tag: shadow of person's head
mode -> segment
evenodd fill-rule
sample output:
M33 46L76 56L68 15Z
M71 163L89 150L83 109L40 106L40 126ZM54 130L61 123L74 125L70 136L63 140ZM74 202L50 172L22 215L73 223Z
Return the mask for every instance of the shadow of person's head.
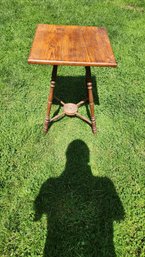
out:
M79 139L76 140L72 141L67 148L66 153L66 163L65 168L63 172L60 177L60 179L65 180L69 183L70 187L74 187L77 189L81 189L86 183L89 184L92 177L91 167L89 166L90 158L90 152L88 147L86 143L83 141Z
M88 164L90 160L90 154L89 149L85 142L81 140L77 140L79 139L72 141L69 145L66 151L66 158L68 163L70 164L72 163L79 166L82 165L83 165L83 166Z

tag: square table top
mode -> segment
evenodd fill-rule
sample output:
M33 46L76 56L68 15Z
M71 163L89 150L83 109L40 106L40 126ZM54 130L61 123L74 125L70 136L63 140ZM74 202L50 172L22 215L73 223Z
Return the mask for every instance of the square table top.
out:
M117 65L111 46L110 41L105 28L103 28L92 26L82 26L66 25L68 26L61 25L57 25L39 24L37 27L32 46L28 60L28 63L33 64L40 64L63 65L86 66L107 66L116 67Z

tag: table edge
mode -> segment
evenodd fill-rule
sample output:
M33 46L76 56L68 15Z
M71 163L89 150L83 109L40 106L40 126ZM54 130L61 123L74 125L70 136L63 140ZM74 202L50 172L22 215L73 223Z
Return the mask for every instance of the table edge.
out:
M55 65L73 66L89 66L104 67L117 67L117 63L115 62L110 63L108 62L83 62L67 61L46 60L41 60L33 59L29 58L28 60L28 64L40 64Z

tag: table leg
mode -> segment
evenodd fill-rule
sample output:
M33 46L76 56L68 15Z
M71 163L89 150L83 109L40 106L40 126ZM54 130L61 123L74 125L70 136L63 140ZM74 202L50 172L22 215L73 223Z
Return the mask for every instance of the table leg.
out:
M44 127L44 132L46 133L48 130L49 125L50 121L50 115L51 107L54 95L55 81L56 81L57 73L57 67L55 64L53 67L51 80L50 87L50 92L48 98L47 110L46 115Z
M85 67L86 69L86 82L88 91L88 95L90 110L91 115L92 129L93 133L96 133L96 123L94 113L94 101L92 89L92 84L91 75L91 71L90 67Z

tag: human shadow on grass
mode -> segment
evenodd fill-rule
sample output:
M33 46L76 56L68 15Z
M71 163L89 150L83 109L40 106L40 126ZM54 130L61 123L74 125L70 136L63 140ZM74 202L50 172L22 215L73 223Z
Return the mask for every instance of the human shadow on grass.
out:
M50 178L43 184L37 197L34 203L35 213L35 221L39 221L44 213L47 217L47 236L44 250L43 257L74 257L78 256L87 257L116 257L113 241L113 221L121 221L124 217L124 210L122 204L111 180L106 177L95 177L92 173L91 168L89 165L89 150L86 144L80 140L74 140L68 147L66 153L67 162L66 163L65 169L59 177L55 178Z

